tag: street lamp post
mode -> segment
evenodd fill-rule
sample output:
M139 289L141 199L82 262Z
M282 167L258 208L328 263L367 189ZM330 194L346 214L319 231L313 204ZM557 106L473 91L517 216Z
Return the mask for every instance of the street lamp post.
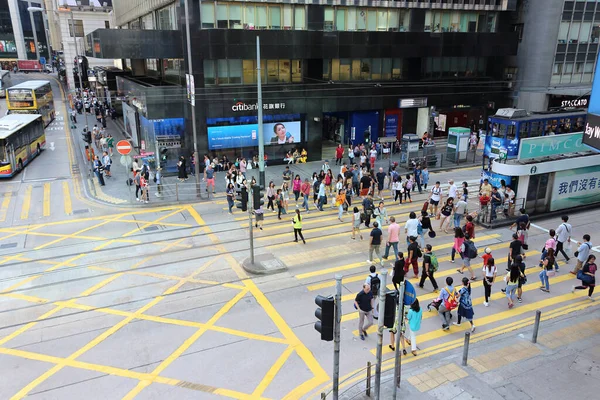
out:
M26 9L29 11L30 23L31 23L34 40L34 43L36 55L36 60L40 61L40 56L38 43L37 36L35 21L33 16L33 12L37 12L37 11L41 12L45 11L42 8L38 7L32 7L30 2L28 2L29 7Z
M196 179L196 193L199 198L201 194L199 170L199 164L200 162L198 154L196 121L195 100L194 98L191 99L191 111L193 138L193 147L194 151L193 154L195 162L194 165L194 172ZM188 69L189 74L193 75L193 66L191 52L189 11L188 0L184 0L184 6L186 26L186 41L187 47ZM191 81L195 84L195 80Z

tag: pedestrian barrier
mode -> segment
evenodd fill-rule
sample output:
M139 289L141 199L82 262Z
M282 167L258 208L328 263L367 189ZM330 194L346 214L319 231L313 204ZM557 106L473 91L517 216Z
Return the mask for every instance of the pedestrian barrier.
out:
M488 228L493 228L502 225L506 225L507 221L512 221L519 215L520 215L518 210L525 208L525 198L516 198L514 204L506 206L502 204L500 205L493 205L489 203L483 206L481 204L475 219L477 223L479 223Z
M151 196L158 198L162 201L169 202L208 200L214 198L213 192L208 194L206 182L200 181L198 188L192 176L190 179L182 182L180 181L168 181L165 183L150 185L150 192Z

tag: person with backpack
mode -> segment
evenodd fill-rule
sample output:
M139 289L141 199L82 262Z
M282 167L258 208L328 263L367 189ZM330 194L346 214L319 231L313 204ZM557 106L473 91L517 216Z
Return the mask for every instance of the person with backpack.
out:
M423 290L425 281L428 277L434 288L435 293L439 292L438 285L435 279L434 274L438 271L439 265L438 260L436 256L432 251L432 244L427 244L424 249L421 278L419 283L419 287Z
M471 332L475 331L476 327L473 322L474 313L472 303L471 291L471 287L469 279L463 276L462 281L463 285L458 293L459 298L458 302L459 302L458 310L457 314L458 314L457 322L452 323L457 326L460 326L462 318L463 318L469 322L471 326Z
M485 307L489 307L489 299L491 296L491 289L497 275L497 267L495 266L495 262L494 258L488 258L486 261L486 265L482 268L483 274L484 297L484 301L483 303Z
M373 264L373 251L378 257L382 266L383 266L383 259L380 253L381 240L384 233L379 228L377 222L373 222L373 228L370 234L371 239L369 249L369 258L366 263Z
M450 330L451 311L457 308L458 304L457 300L458 294L453 286L453 277L446 277L446 287L443 288L440 293L439 300L441 300L438 310L438 312L442 320L442 330Z
M463 275L463 271L466 269L470 272L471 276L470 280L476 280L476 277L471 266L471 260L476 259L478 255L477 249L474 243L468 235L465 235L465 238L461 247L460 251L463 262L463 266L456 271Z
M555 238L556 234L554 229L550 229L548 233L549 233L549 237L546 241L543 249L541 255L539 265L541 269L542 265L542 264L547 255L548 251L551 249L553 250L553 254L556 254L556 250L557 242ZM559 272L559 268L557 262L556 264L555 262L556 272ZM555 256L554 259L555 261Z
M522 242L519 240L519 236L516 232L512 236L513 239L509 246L508 259L507 271L510 270L510 266L519 255L525 256L525 252L522 246L523 246Z
M422 209L421 214L418 220L417 233L418 238L420 242L420 247L423 248L425 247L425 236L432 232L432 236L430 237L435 237L435 233L433 229L431 224L431 220L427 211Z
M582 267L584 262L587 260L590 253L591 247L592 249L591 237L588 233L583 236L583 242L577 242L578 249L573 254L577 259L576 265L573 271L570 271L570 273L576 275Z
M356 295L354 303L354 307L358 310L359 316L358 328L360 335L361 340L364 340L368 336L367 331L369 327L373 325L373 310L372 303L373 295L371 292L370 284L363 284L363 289ZM367 323L365 325L365 318L367 319Z
M369 269L370 273L367 277L364 283L369 285L371 289L371 292L373 296L371 302L372 300L373 317L378 320L379 314L377 298L381 286L381 282L379 277L376 271L376 265L371 265Z
M276 202L278 209L278 219L281 220L281 214L287 214L287 213L284 207L284 202L283 195L281 189L277 189L276 194Z
M411 191L414 185L414 182L410 174L406 174L406 179L404 182L404 201L406 202L407 198L410 203L412 203L411 195Z
M589 255L587 261L583 267L579 272L578 270L577 279L581 280L582 285L576 286L572 286L572 293L578 290L588 289L588 296L589 300L593 300L592 295L594 291L595 285L595 272L597 271L597 267L595 263L596 257L593 255Z
M509 309L513 308L514 304L513 298L518 286L519 278L523 275L516 264L512 264L510 270L504 278L507 284L506 289L506 296L508 300L508 307Z
M368 228L370 224L372 215L373 215L374 211L374 205L371 194L369 194L363 199L362 203L363 207L364 219L365 226Z
M555 276L556 272L554 268L555 263L556 263L554 254L554 249L550 248L546 251L546 255L543 261L541 266L542 270L539 275L540 280L541 284L540 290L550 293L549 278ZM511 269L512 272L512 266ZM507 290L508 293L508 287Z

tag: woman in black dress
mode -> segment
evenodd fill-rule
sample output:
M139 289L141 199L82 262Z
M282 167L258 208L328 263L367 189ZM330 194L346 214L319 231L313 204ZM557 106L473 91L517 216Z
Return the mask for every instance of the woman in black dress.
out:
M178 167L178 179L182 181L188 179L186 161L184 156L181 156L179 160L177 165Z

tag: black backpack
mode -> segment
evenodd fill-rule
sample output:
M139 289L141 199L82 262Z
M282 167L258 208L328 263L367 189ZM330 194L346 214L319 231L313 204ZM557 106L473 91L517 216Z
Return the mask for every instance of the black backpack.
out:
M375 276L371 276L370 284L371 288L371 292L372 292L374 296L378 295L380 289L381 283L380 279L377 274Z

